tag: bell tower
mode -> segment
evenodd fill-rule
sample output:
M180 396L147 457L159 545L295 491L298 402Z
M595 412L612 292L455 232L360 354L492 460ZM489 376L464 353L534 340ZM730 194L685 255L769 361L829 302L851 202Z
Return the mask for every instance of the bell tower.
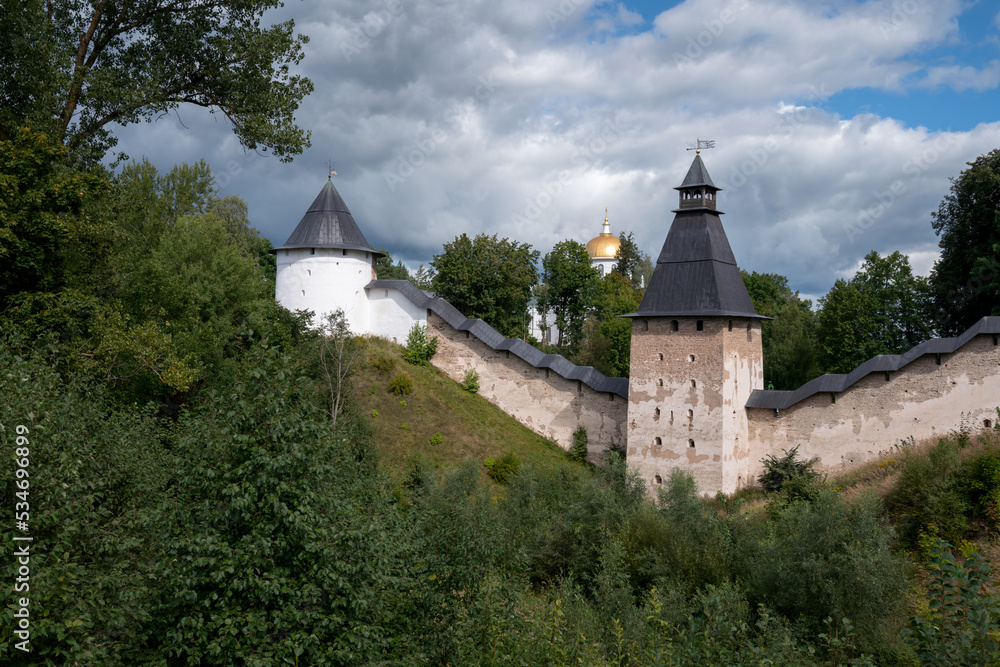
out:
M716 204L719 188L714 185L698 151L679 188L679 205L637 313L628 315L632 320L627 448L628 463L637 468L652 490L665 483L674 467L691 473L701 493L732 492L746 483L754 462L749 448L746 402L754 389L763 389L763 362L760 321L764 318L755 312L726 236Z

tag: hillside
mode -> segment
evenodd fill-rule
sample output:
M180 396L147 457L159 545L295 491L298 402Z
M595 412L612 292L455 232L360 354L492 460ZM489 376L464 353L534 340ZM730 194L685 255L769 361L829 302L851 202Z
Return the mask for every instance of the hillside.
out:
M375 441L388 468L399 471L419 456L434 467L450 468L470 458L479 462L511 452L523 463L546 469L565 467L580 469L582 465L570 461L564 451L553 442L538 435L477 394L468 392L431 365L419 366L406 362L402 356L403 347L379 338L369 338L364 362L353 380L358 411L371 420L375 428ZM405 396L391 393L388 388L392 378L402 373L412 378L413 391Z

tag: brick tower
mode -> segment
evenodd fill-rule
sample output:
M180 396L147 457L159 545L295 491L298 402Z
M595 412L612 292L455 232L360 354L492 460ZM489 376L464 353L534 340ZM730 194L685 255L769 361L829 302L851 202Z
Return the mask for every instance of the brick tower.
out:
M723 228L716 202L717 189L698 153L678 190L680 203L638 311L628 316L632 319L627 449L628 463L637 468L652 490L666 482L673 468L682 468L694 477L700 493L732 492L747 482L754 459L748 443L746 402L753 389L763 389L763 359L761 343L761 316L755 312Z

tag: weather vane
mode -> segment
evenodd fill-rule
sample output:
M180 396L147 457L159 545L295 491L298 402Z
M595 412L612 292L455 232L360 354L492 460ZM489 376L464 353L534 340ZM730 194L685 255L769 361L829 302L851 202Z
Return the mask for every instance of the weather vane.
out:
M330 180L333 175L337 175L337 173L334 169L334 162L331 160L329 160L325 163L328 167L329 171L328 180Z
M715 140L702 140L698 138L695 146L687 148L687 150L696 150L696 155L700 153L701 149L709 149L715 147Z

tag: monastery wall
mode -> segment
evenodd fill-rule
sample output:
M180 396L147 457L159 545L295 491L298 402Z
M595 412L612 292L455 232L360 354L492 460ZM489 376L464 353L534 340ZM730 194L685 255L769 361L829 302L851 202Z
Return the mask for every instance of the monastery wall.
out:
M816 394L776 413L775 409L747 408L753 467L752 474L755 478L761 472L760 459L769 454L777 456L797 445L802 458L819 457L818 469L827 472L843 469L875 457L891 458L890 448L911 436L918 440L959 429L964 423L974 429L996 425L998 416L996 410L1000 403L1000 348L995 335L977 335L952 354L940 354L940 365L935 354L922 355L898 371L888 373L874 371L842 392Z
M617 394L595 391L582 382L567 379L548 369L535 367L507 351L495 351L467 331L458 331L435 313L429 313L427 320L428 336L438 336L438 349L430 362L454 381L463 382L467 368L475 369L479 376L479 394L535 432L554 441L561 447L568 450L572 443L572 433L582 424L588 432L589 460L596 462L600 460L611 441L624 442L628 401Z

